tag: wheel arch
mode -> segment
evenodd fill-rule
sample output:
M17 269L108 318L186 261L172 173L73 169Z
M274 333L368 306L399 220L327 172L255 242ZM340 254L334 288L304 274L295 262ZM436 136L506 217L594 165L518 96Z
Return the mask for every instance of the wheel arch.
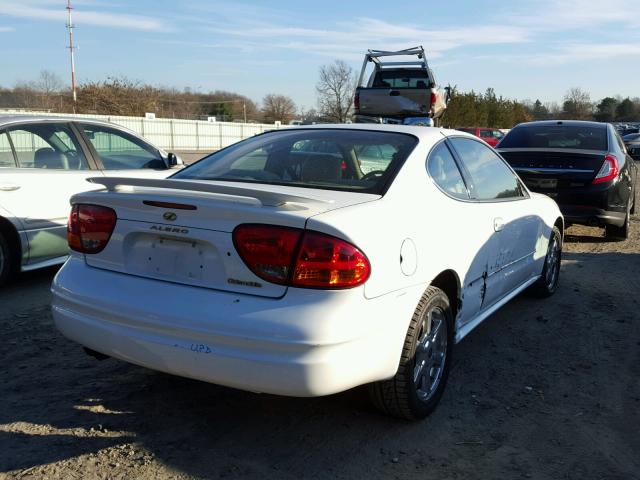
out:
M459 277L455 271L451 269L448 269L441 272L431 281L431 285L440 288L446 294L449 299L453 317L455 321L457 314L461 307L461 285Z

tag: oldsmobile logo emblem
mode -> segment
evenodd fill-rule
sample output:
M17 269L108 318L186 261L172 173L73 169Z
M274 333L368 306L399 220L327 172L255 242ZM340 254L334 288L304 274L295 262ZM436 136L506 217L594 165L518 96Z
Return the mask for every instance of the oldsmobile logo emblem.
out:
M175 221L177 218L177 214L173 212L165 212L163 215L164 220L169 221Z

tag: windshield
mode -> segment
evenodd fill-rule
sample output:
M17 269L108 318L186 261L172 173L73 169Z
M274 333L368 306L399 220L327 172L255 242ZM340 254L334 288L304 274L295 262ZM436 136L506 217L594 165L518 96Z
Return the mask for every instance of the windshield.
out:
M608 150L607 131L606 127L559 125L524 125L513 128L500 142L499 148L530 148L581 149L603 151Z
M338 129L288 129L271 132L248 139L211 155L175 174L171 178L259 183L383 194L385 188L418 142L417 138L407 134L377 131Z

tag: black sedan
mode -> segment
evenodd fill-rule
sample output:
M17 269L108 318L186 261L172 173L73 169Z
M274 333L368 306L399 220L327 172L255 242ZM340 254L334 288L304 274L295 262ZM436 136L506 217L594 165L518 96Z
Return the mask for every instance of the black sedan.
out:
M635 211L635 190L637 182L637 165L625 149L623 141L611 125L603 123L579 121L540 121L520 124L513 128L498 145L497 149L532 191L543 193L555 199L564 215L567 225L571 223L605 227L606 238L623 239L628 238L630 217Z

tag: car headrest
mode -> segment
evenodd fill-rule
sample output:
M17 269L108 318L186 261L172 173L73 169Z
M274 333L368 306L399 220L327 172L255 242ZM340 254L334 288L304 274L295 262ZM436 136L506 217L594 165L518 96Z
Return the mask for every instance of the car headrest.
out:
M49 148L41 148L36 150L34 156L34 168L59 169L68 169L67 159L64 155Z
M300 175L302 181L320 181L336 181L342 179L342 158L327 154L310 154L302 163Z

